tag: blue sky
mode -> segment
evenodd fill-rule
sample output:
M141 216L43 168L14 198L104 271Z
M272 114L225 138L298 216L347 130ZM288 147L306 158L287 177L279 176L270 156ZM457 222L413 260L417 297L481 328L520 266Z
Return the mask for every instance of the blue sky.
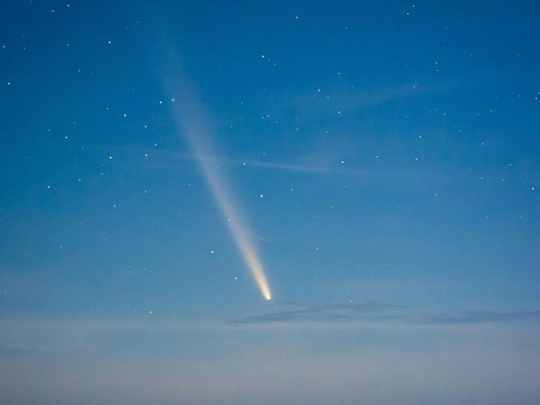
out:
M0 18L0 104L4 115L0 154L0 325L0 391L5 401L32 403L397 403L535 403L538 397L540 296L540 159L539 8L531 2L362 1L185 1L173 2L8 1ZM264 299L261 274L270 288L271 300Z

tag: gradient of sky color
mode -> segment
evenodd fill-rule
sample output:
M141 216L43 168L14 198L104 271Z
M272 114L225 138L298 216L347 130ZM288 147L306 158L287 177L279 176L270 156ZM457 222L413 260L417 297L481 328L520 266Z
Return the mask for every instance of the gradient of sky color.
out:
M0 135L0 403L215 404L378 404L539 403L540 355L540 4L530 1L349 1L164 1L7 1L0 12L0 99L3 125ZM263 266L273 297L269 302L262 296L239 249L247 244Z

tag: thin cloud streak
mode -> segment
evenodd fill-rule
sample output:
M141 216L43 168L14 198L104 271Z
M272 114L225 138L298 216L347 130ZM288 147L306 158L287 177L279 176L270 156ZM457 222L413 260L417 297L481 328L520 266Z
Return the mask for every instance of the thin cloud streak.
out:
M365 303L361 304L329 304L309 307L286 309L238 319L231 321L232 325L255 324L303 322L327 322L331 323L364 320L401 319L404 316L391 311L393 310L402 309L404 307L374 303Z
M421 176L426 177L426 173L402 172L387 172L364 169L354 168L335 167L319 165L320 166L295 163L272 162L257 160L249 160L229 159L210 155L208 152L197 156L162 150L158 151L154 150L149 153L153 159L149 159L153 163L157 161L162 163L163 159L169 159L206 161L208 165L215 164L231 166L240 166L250 168L250 167L270 170L295 172L327 175L336 174L355 177L372 178L397 177L416 177ZM212 165L211 169L216 169Z
M450 314L446 314L427 317L424 322L429 324L450 325L473 324L488 323L503 323L512 322L535 321L540 321L540 310L520 311L494 311L478 310L476 311L467 311Z
M540 310L508 311L484 310L450 312L428 313L418 308L400 306L378 303L368 303L354 304L330 304L278 310L257 315L231 320L231 325L268 324L289 324L324 323L343 324L370 321L374 322L385 321L388 325L395 324L405 324L413 326L446 325L469 325L490 323L494 324L529 321L533 322L540 321Z

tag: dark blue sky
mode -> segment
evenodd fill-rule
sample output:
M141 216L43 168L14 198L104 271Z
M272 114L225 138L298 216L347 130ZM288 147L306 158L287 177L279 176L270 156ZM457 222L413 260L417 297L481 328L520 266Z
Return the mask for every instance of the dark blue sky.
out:
M61 403L472 403L534 403L538 397L540 290L540 6L531 1L73 1L9 1L0 14L0 104L3 120L0 153L0 346L1 394L6 402ZM265 278L273 299L263 299Z

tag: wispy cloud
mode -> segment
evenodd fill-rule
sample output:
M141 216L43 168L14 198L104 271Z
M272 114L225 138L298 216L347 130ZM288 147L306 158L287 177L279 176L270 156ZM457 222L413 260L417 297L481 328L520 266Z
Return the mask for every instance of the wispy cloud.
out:
M425 176L425 174L421 174L410 171L388 171L354 167L339 166L339 163L318 162L314 163L307 163L305 158L298 160L287 161L283 162L248 159L233 159L204 155L196 157L192 155L184 153L165 150L152 150L147 153L149 157L144 161L153 167L161 167L178 163L178 161L204 161L216 167L226 166L233 167L242 167L246 169L258 169L272 171L294 172L318 175L339 175L362 178L400 177Z
M236 325L247 324L282 323L299 322L339 322L363 320L388 319L400 319L403 315L395 312L396 309L405 309L402 307L376 303L363 303L361 304L331 304L283 309L273 312L268 312L263 314L241 318L232 321L231 323Z
M443 312L427 311L420 308L407 307L380 303L368 303L354 304L330 304L278 309L274 311L232 320L230 324L235 325L262 324L297 324L318 323L353 324L359 322L377 322L384 321L386 325L403 324L420 326L427 325L468 325L490 323L502 323L532 321L540 321L540 310L507 311L487 310L478 310Z
M269 97L269 103L294 109L298 113L311 116L325 114L333 114L337 111L343 112L360 110L378 106L389 103L397 102L436 93L455 90L464 87L464 83L460 81L449 81L445 83L438 82L421 84L415 82L405 83L389 86L384 86L367 89L340 89L336 90L323 88L283 95L282 93Z
M254 167L273 170L302 172L316 174L338 174L356 177L372 178L377 177L401 177L414 175L413 173L397 172L386 172L355 168L349 168L320 165L314 165L295 163L270 162L253 160L247 161L242 161L228 160L223 162L228 164L249 166Z
M496 311L479 310L475 311L467 311L452 313L427 316L424 320L425 323L430 324L442 324L451 325L468 324L491 323L522 322L520 321L536 321L540 320L540 310L518 311Z

